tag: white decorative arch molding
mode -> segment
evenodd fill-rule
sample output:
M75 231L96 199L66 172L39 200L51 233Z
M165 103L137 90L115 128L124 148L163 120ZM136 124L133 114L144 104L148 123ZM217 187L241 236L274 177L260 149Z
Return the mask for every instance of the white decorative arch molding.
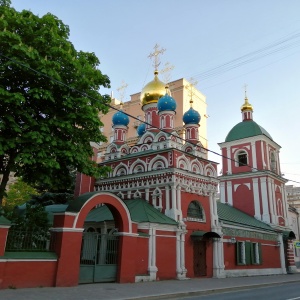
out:
M139 147L135 146L134 146L130 149L130 153L135 153L139 152Z
M177 168L178 168L189 171L190 169L190 163L188 159L183 155L179 157L178 156L177 163Z
M148 132L144 134L138 142L137 145L138 145L150 142L152 143L154 141L155 137L153 133L152 132Z
M191 171L197 173L198 174L204 175L202 174L204 174L203 169L203 165L196 159L195 159L191 161ZM194 170L195 167L198 170L195 172Z
M162 167L163 168L167 168L168 166L168 161L164 156L158 155L157 156L153 158L150 162L148 166L148 171L151 171L156 163L161 162L163 164Z
M113 178L114 176L127 175L128 173L128 166L126 164L122 163L116 167L113 171ZM126 171L125 172L125 174L121 174L122 170Z
M217 173L214 167L210 164L209 164L205 166L204 173L205 176L216 177L217 177Z
M145 162L143 160L139 159L137 159L131 166L129 170L129 174L133 174L135 172L133 171L145 172L147 170L147 166ZM139 168L139 167L143 169L141 171Z
M157 134L154 140L154 142L158 142L161 141L162 136L163 137L165 141L167 138L168 138L166 134L167 133L161 132Z

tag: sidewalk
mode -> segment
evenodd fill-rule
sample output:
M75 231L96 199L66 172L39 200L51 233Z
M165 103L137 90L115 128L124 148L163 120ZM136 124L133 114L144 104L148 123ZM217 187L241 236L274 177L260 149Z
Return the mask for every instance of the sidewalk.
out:
M7 300L87 300L112 299L116 300L139 299L166 299L170 296L177 297L182 297L190 295L199 295L202 293L207 293L218 290L223 291L233 289L244 289L250 286L254 286L258 287L291 282L300 282L300 273L295 274L262 276L216 279L210 278L185 280L181 281L175 280L126 284L110 283L89 284L81 285L75 287L63 288L44 288L14 289L0 290L0 299Z

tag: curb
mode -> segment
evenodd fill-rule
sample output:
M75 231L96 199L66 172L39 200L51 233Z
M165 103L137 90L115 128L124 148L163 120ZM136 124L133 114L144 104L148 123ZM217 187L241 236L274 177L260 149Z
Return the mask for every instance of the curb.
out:
M270 286L288 284L299 282L299 280L289 280L291 281L277 282L267 283L255 284L251 285L237 286L225 288L219 288L208 290L204 290L185 292L172 293L149 296L133 297L123 299L126 300L146 300L165 299L171 299L180 297L191 297L196 296L213 294L226 292L234 290L237 291L246 290L252 288L262 288Z

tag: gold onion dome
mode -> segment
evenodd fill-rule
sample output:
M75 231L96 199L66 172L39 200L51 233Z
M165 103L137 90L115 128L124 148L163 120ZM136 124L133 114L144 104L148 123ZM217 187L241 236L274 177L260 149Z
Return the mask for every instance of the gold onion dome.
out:
M248 102L248 98L246 96L245 98L245 102L241 107L241 111L244 112L242 111L248 110L253 111L253 109L252 105Z
M140 99L143 106L147 104L153 103L157 103L160 98L166 94L165 84L161 81L159 80L158 75L158 71L154 71L154 80L145 85L141 93Z

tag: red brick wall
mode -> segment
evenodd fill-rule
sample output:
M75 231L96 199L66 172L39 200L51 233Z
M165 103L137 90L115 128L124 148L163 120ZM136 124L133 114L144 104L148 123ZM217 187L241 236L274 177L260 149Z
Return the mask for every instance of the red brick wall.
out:
M43 287L51 287L55 285L55 277L56 273L57 261L24 261L16 261L0 262L0 289L13 288L20 288Z

